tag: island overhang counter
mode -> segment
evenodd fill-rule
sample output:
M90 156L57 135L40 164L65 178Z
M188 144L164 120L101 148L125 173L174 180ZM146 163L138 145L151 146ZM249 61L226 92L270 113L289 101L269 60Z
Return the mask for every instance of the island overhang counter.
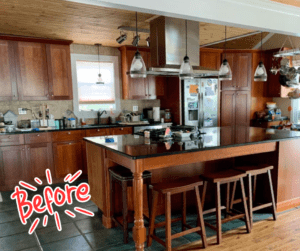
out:
M88 170L88 181L90 185L90 191L93 201L103 213L102 218L103 225L107 228L114 227L111 219L109 174L108 169L116 165L121 165L131 170L134 178L133 185L133 199L134 221L133 236L136 246L136 250L144 250L144 243L146 239L146 229L144 225L144 194L142 174L145 170L153 172L162 172L156 176L155 182L181 177L197 175L207 171L228 168L235 163L267 163L275 167L272 175L277 206L277 211L282 211L300 204L300 170L297 165L300 161L300 132L295 131L279 130L239 126L240 127L221 127L200 129L201 135L198 139L182 141L173 141L163 142L159 140L148 139L138 135L128 135L110 136L112 142L107 142L107 137L95 137L83 138L86 142Z

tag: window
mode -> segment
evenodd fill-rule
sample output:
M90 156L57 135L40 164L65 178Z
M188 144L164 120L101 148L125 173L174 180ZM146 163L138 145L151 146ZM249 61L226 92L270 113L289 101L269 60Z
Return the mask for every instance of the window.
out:
M100 56L100 71L104 84L96 84L99 71L98 55L71 54L72 67L73 88L74 100L74 111L75 115L81 118L95 118L97 110L119 110L119 101L120 97L119 88L119 73L118 56Z

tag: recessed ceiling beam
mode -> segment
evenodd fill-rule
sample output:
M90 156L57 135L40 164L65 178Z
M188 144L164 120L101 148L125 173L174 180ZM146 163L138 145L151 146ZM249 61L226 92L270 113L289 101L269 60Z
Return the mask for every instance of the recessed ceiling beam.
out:
M254 31L256 32L252 32L250 33L244 34L237 36L229 38L226 38L226 41L229 41L239 39L241 38L250 36L255 35L261 32L259 31ZM217 41L206 44L200 46L200 48L209 46L225 42L225 39L224 39ZM201 33L200 36L201 38Z
M119 26L118 29L124 31L131 31L135 32L136 30L136 28L135 27L123 26ZM150 30L146 29L142 29L138 28L138 32L145 33L150 33Z
M263 44L269 40L275 33L270 33L262 39L262 44ZM255 45L252 49L259 49L261 46L261 41Z

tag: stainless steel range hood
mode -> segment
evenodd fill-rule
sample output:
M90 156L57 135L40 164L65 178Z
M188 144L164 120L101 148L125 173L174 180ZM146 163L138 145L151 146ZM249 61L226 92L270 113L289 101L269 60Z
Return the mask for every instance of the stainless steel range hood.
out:
M147 75L166 76L178 76L179 74L180 66L186 53L185 20L181 19L160 16L150 22L150 39L151 67L147 69ZM195 78L213 76L218 76L218 71L216 70L203 67L200 67L199 32L199 22L193 21L187 21L187 41L188 55L190 59L190 62L194 70Z

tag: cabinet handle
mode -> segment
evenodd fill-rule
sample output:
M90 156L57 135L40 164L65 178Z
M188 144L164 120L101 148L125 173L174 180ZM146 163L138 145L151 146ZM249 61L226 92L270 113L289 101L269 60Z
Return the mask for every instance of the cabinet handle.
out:
M123 131L124 128L119 129Z
M51 96L53 97L55 95L52 94Z
M23 147L22 151L26 150L24 149Z
M69 136L71 133L72 132L68 132Z
M41 135L37 134L37 138L38 137Z
M72 143L69 143L70 146Z
M97 129L97 133L98 132L101 130Z

